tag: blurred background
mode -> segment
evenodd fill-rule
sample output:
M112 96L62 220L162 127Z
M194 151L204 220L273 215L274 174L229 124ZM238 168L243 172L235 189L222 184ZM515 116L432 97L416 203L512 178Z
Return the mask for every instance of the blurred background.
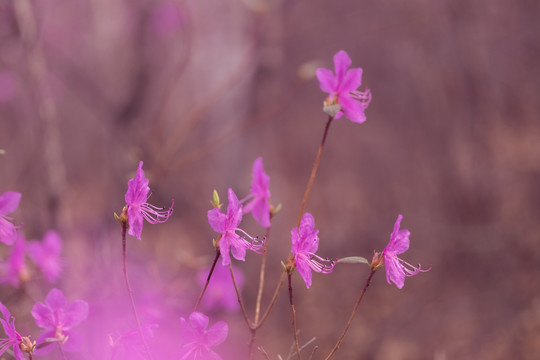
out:
M374 94L363 125L340 119L332 123L319 170L306 210L314 215L319 232L321 257L370 256L385 247L398 214L405 215L401 227L411 230L411 247L402 257L411 264L433 265L432 271L408 278L402 291L386 283L384 271L377 272L336 359L538 359L540 355L540 190L540 60L540 1L399 1L189 0L183 1L127 0L0 0L0 150L0 193L10 190L22 192L22 203L12 216L28 239L40 239L48 229L57 229L64 241L64 275L54 284L45 283L36 271L20 287L0 286L0 300L12 310L19 332L37 337L39 333L28 310L54 286L62 289L69 300L84 299L90 303L90 318L78 328L87 340L83 353L69 355L69 359L111 359L107 338L135 327L122 275L120 228L112 216L122 210L127 183L142 159L152 190L151 204L167 207L174 198L174 215L163 226L145 224L141 241L128 237L129 270L143 321L161 324L151 346L172 359L181 342L179 318L189 316L200 290L199 273L212 264L214 234L205 217L214 188L226 204L226 191L231 186L241 199L249 192L253 160L262 155L270 181L273 205L282 204L282 210L272 221L263 309L282 272L280 263L290 253L290 229L295 226L302 197L327 118L321 109L324 98L314 74L317 67L333 68L333 55L343 48L364 72L363 82ZM296 272L293 279L300 343L314 340L304 351L304 358L322 359L328 354L343 328L370 270L366 266L341 264L329 275L314 274L313 285L308 291ZM271 316L258 333L256 343L273 359L286 358L293 339L285 286ZM213 322L224 319L230 326L228 341L215 349L226 359L246 358L249 333L238 311L210 307L204 310ZM261 256L249 252L245 263L235 263L244 274L243 296L252 315ZM241 225L252 235L265 235L250 216ZM0 256L5 262L10 249L1 243Z

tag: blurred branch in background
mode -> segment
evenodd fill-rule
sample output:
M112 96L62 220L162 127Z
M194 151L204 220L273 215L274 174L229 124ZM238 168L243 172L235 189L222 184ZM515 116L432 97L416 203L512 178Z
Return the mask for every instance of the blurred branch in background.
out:
M50 217L48 225L52 228L64 228L69 222L69 212L63 211L61 197L67 187L66 172L62 156L62 147L60 139L59 124L55 103L50 95L46 60L43 53L34 12L30 0L20 0L13 3L18 25L21 33L21 40L24 44L29 74L29 79L35 100L39 109L40 120L44 126L44 152L46 160L49 183L48 208Z

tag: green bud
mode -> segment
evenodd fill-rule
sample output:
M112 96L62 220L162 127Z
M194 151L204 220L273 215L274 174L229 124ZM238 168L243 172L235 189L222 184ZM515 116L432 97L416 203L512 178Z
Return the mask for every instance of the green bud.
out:
M213 207L216 207L221 208L221 206L219 196L217 190L213 190L213 193L212 200L210 201Z

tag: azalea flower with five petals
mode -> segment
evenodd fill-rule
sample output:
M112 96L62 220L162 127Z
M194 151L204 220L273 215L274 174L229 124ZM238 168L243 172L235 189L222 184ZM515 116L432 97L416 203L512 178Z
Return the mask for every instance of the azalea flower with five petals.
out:
M410 277L422 272L430 271L431 267L427 269L421 269L421 266L416 267L397 257L397 255L401 254L408 250L410 242L409 238L410 234L409 230L400 230L400 224L403 217L400 213L395 223L394 228L388 244L382 253L385 265L387 281L390 285L392 281L400 290L404 285L405 277Z
M354 122L361 123L366 120L364 111L368 106L371 100L371 93L368 89L362 92L357 90L362 81L362 68L356 68L348 69L352 63L351 59L345 51L341 50L334 55L335 75L329 69L321 68L317 69L316 74L319 81L321 90L329 94L324 103L325 112L337 119L344 115Z
M46 297L44 302L38 302L32 308L31 313L36 322L37 326L44 329L37 341L40 346L36 353L40 355L46 354L53 350L53 343L58 343L64 351L73 352L79 351L82 346L82 337L71 328L78 325L88 317L88 303L82 300L77 300L69 304L63 294L59 289L53 288Z
M144 162L140 161L135 177L129 180L128 185L128 189L125 195L129 228L128 233L129 234L141 240L141 235L143 227L143 219L145 219L152 224L163 223L167 221L173 212L174 199L169 210L164 210L148 203L147 201L151 194L150 189L148 185L149 181L146 177L142 168Z
M305 213L301 220L299 228L296 227L291 230L291 236L292 244L291 251L294 256L295 264L299 273L305 282L307 289L312 285L312 275L311 270L321 273L327 274L332 272L336 262L327 258L323 258L315 254L317 252L319 243L318 231L315 227L315 222L313 216L309 213Z

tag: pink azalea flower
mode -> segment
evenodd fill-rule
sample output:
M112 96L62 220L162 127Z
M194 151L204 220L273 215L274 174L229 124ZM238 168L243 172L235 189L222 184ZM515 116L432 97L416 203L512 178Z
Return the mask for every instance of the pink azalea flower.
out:
M25 262L26 246L26 242L22 234L15 234L16 239L8 259L6 263L0 265L0 275L1 273L0 282L3 283L7 283L15 287L19 286L21 280L28 280L28 274Z
M56 342L62 347L64 351L71 352L79 351L82 346L82 337L76 332L71 329L79 324L87 318L88 314L88 305L85 301L77 300L68 304L66 299L60 290L53 288L46 297L44 303L38 302L32 308L31 313L36 322L37 326L44 329L37 341L40 345L38 350L36 350L36 354L41 355L49 353L55 347L49 346Z
M29 256L32 260L40 269L43 273L46 279L51 283L58 279L62 269L62 261L60 257L60 254L62 250L62 241L59 234L52 230L46 233L42 241L30 241L27 245L27 249Z
M270 227L270 204L269 199L271 195L269 189L269 176L264 171L262 156L256 159L253 165L252 174L253 179L249 196L245 200L249 199L250 200L243 208L243 213L245 214L251 212L255 220L262 226L266 228Z
M208 211L207 215L209 223L213 230L221 234L221 238L218 243L222 259L222 265L230 265L230 259L229 250L231 251L235 259L245 261L246 249L248 249L256 252L260 252L264 245L264 241L259 241L257 237L252 237L238 227L242 219L242 208L236 195L232 189L228 189L228 197L229 203L227 209L227 214L222 214L218 206ZM238 231L246 237L250 239L250 241L237 234Z
M394 229L388 244L382 253L384 260L386 272L386 278L389 285L392 281L400 290L404 285L405 277L410 277L422 272L426 272L432 269L421 269L421 266L415 267L408 263L397 257L397 255L404 253L409 247L410 239L409 241L410 232L407 230L400 230L400 224L403 217L400 213L395 223Z
M10 222L12 219L6 215L16 210L20 202L21 194L17 192L9 191L0 195L0 241L8 245L12 245L15 241L16 236L15 236L17 227Z
M14 324L14 318L12 318L10 313L8 309L0 301L0 311L3 317L0 321L2 325L7 338L0 338L0 355L4 354L4 353L9 347L13 347L13 353L16 360L25 360L25 357L21 348L21 343L23 343L23 338L17 331ZM30 351L33 350L33 346Z
M228 325L222 321L217 322L207 330L209 319L207 316L199 312L193 312L189 317L189 323L183 318L180 319L181 321L183 345L181 349L181 355L180 360L221 360L222 358L215 352L211 348L224 342L228 334Z
M228 267L222 266L217 266L214 270L211 280L206 290L205 295L202 300L202 304L205 309L213 310L224 309L228 311L235 311L239 309L239 305L236 293ZM239 290L241 293L244 282L244 277L241 270L233 267L235 278ZM199 271L198 278L201 289L205 285L210 269L211 268L209 268Z
M292 247L290 251L294 254L296 267L299 273L305 282L307 288L311 287L312 279L312 275L311 270L321 273L331 273L335 265L335 261L317 256L315 253L318 249L319 242L318 231L315 227L315 222L313 216L309 213L305 213L301 219L300 228L296 227L291 230Z
M351 59L345 51L341 50L334 55L335 75L330 70L322 68L317 69L316 74L319 81L321 90L329 94L328 98L324 101L325 110L337 119L344 115L354 122L361 123L366 120L364 112L371 100L371 92L367 90L363 92L357 90L362 81L362 68L356 68L348 69L352 63Z
M162 208L157 207L148 203L147 201L151 194L149 194L150 190L148 185L149 181L146 177L142 168L144 162L140 161L135 177L129 180L128 185L128 190L124 197L128 207L127 212L128 216L129 228L128 233L131 235L137 237L140 241L143 225L143 219L145 219L152 224L163 223L167 221L173 212L174 199L170 208L166 211Z

